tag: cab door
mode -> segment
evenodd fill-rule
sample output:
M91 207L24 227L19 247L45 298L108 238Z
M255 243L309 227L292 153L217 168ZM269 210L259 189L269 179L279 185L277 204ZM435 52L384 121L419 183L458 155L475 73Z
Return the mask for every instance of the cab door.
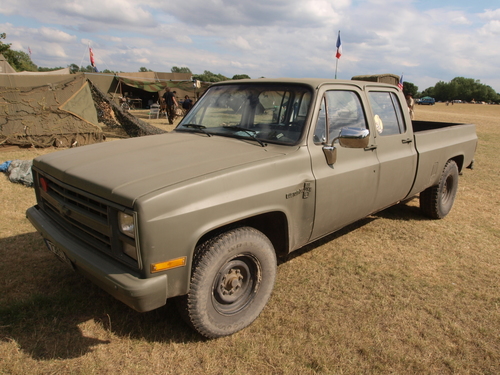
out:
M396 89L374 89L367 92L370 103L371 114L374 120L376 131L375 137L376 153L380 166L380 179L377 191L375 210L378 210L389 206L405 198L409 193L415 178L417 163L417 154L414 144L411 123L407 124L402 111L407 110L406 105L403 109L398 97Z
M339 133L341 128L348 126L368 129L367 118L364 109L367 103L363 103L361 92L358 86L344 86L335 85L334 89L324 91L321 103L316 109L316 125L313 133L308 139L312 168L316 181L316 189L315 218L311 240L316 239L364 217L372 212L377 192L377 185L379 170L379 162L376 154L370 146L366 149L343 148L336 144L337 150L337 161L330 166L327 161L322 147L331 145L333 140ZM374 143L371 137L370 144Z

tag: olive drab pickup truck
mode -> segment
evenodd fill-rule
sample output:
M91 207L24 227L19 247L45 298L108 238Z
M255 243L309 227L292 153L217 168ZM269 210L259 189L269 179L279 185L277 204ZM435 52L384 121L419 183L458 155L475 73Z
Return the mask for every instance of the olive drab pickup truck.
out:
M33 168L37 204L27 210L27 217L43 237L49 249L76 271L82 274L120 301L141 312L158 308L175 296L180 313L189 325L208 338L230 335L251 324L262 311L271 295L277 270L277 259L366 216L419 194L421 210L432 219L444 218L452 209L460 173L472 164L477 142L475 125L411 121L403 94L396 86L373 82L312 79L260 79L231 81L213 84L171 133L90 145L56 152L35 158Z

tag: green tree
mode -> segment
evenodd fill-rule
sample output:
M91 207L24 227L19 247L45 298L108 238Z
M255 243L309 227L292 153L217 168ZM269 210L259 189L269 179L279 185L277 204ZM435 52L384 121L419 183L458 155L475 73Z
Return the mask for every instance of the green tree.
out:
M27 53L21 51L17 51L10 49L3 53L4 57L9 63L16 71L37 71L37 66L33 63L31 59Z
M500 102L500 96L489 86L483 84L479 81L471 78L457 77L448 82L439 81L435 86L427 89L422 92L422 96L430 96L439 101L463 100L468 102L473 101Z
M96 72L95 71L95 69L92 65L88 65L85 67L81 66L79 69L79 72L92 73Z
M191 70L187 67L179 67L175 66L171 68L171 72L174 73L187 73L192 74Z
M438 101L446 101L449 96L447 83L440 81L434 86L434 98Z
M11 44L6 44L1 41L3 38L5 41L6 37L6 33L1 33L0 36L0 54L2 54L6 51L10 49Z
M434 94L434 87L430 87L426 89L418 96L421 97L428 96L432 97L436 96Z
M418 90L418 86L417 86L410 82L403 82L403 92L406 94L410 94L414 97L417 96Z
M205 70L203 74L193 75L193 78L203 82L218 82L227 80L229 79L221 74L215 74L209 71Z
M80 71L80 70L79 66L73 63L69 65L70 73L70 74L74 74Z
M140 67L139 72L152 72L152 70L148 69L145 67Z
M7 37L6 33L0 33L0 52L11 66L17 71L37 71L37 67L32 61L28 54L24 52L12 50L10 44L3 43L1 40L5 40Z
M239 75L234 75L232 78L232 80L246 79L250 79L251 77L245 74L237 74Z
M38 67L37 70L39 72L46 72L53 71L57 70L64 69L63 67L47 68L49 67Z

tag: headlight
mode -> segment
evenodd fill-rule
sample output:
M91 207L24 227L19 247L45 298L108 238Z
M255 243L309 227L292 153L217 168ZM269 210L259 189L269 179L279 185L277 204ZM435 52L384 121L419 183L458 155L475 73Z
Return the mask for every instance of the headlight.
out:
M118 215L119 230L124 234L132 238L135 238L135 221L134 216L121 212L119 212Z

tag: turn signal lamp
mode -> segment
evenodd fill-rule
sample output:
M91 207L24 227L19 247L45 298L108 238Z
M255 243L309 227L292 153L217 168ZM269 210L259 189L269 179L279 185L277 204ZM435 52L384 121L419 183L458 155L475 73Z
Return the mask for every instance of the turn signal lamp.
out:
M179 267L185 266L186 264L187 257L181 257L179 258L178 258L163 262L151 264L151 273L154 273L171 269Z

